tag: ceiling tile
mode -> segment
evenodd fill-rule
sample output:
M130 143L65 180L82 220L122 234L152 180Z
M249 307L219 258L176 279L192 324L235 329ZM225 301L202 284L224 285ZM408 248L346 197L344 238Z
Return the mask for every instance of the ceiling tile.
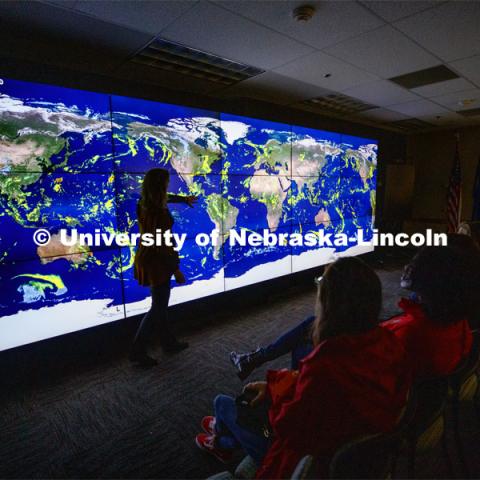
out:
M473 89L474 85L466 80L462 78L455 79L449 80L411 89L411 91L421 96L429 98L438 96L450 93L464 90Z
M421 45L445 61L449 61L479 54L480 50L480 37L479 33L480 17L480 2L474 1L452 1L396 22L394 25Z
M144 32L155 34L159 32L184 13L197 2L189 0L175 1L168 1L142 0L140 3L136 0L119 0L85 1L81 0L76 2L74 9L96 17L108 22L123 25Z
M311 52L312 48L288 38L265 27L259 25L211 3L200 2L162 32L162 36L170 40L176 41L205 51L267 70L283 64Z
M480 107L480 89L472 89L448 94L436 97L432 99L437 103L455 111L468 109L472 108L476 108ZM471 100L470 104L463 105L460 103L464 100Z
M394 121L403 120L412 117L398 112L396 112L383 108L374 108L376 109L369 110L355 115L355 117L359 117L364 119L368 119L387 122Z
M398 1L369 1L361 1L365 6L373 11L388 22L391 22L439 5L440 1L439 0L425 1L414 1L410 0Z
M405 102L409 101L418 100L418 96L386 80L379 80L377 81L360 85L346 90L341 93L363 100L365 102L380 106L386 106Z
M233 12L253 20L299 41L304 42L317 48L322 48L339 42L382 25L384 22L358 3L351 1L334 2L316 1L309 1L308 4L315 7L316 11L312 19L307 22L298 22L293 18L292 11L303 2L295 1L288 1L228 0L214 2Z
M440 63L436 58L418 46L407 37L390 26L385 26L325 49L327 53L367 70L383 78L389 78L399 75L434 66Z
M331 92L320 87L312 85L272 72L267 72L239 83L222 91L221 95L226 97L239 96L245 96L284 105L320 96L331 93Z
M450 66L462 75L473 82L478 86L480 86L480 54L472 57L467 58L450 63Z
M104 50L108 50L111 56L121 56L126 57L137 50L152 38L151 35L146 34L108 23L98 19L91 18L71 10L60 9L54 6L37 2L25 2L0 2L0 17L4 23L8 23L12 27L16 25L20 27L20 32L34 44L33 38L41 36L43 43L56 39L56 44L53 48L64 49L70 44L71 62L75 61L75 45L82 50L91 50L93 56Z
M361 70L340 60L334 58L321 52L317 52L301 58L279 68L275 69L276 72L304 82L334 91L341 91L351 87L376 80L378 80L378 77ZM329 74L328 78L324 77Z
M448 112L448 110L428 100L423 99L421 100L415 101L394 105L389 106L389 110L391 110L402 113L409 116L414 117L424 116L431 115L440 115Z

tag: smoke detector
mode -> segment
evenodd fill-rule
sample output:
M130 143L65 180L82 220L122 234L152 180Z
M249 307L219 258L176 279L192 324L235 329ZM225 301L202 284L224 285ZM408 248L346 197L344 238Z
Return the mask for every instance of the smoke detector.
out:
M313 16L315 13L315 7L314 7L310 5L303 5L295 8L292 13L294 19L298 22L306 22L310 20Z

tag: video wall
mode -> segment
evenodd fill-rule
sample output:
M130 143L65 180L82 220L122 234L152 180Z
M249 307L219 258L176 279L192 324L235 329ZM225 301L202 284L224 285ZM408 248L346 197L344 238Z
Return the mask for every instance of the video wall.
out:
M185 244L179 253L187 284L173 285L171 305L218 293L328 263L340 255L357 255L373 248L352 243L338 247L274 246L230 246L229 231L292 233L344 233L354 239L358 228L363 228L365 240L372 237L375 207L377 141L267 121L125 97L87 92L2 78L0 86L0 350L71 332L145 312L150 306L149 288L139 286L133 276L135 246L90 248L77 244L67 246L60 242L59 230L76 228L80 232L138 232L136 209L144 174L152 167L167 168L171 174L169 193L199 196L194 209L184 204L171 204L175 232L187 234ZM216 228L222 233L217 245L198 246L194 239L198 232L209 233ZM31 237L41 227L51 234L49 245L37 246Z

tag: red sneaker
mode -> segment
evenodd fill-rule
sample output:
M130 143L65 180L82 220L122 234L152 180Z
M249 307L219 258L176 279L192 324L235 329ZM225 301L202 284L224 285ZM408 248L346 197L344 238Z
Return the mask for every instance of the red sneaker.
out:
M196 435L195 441L198 447L214 456L219 460L224 463L228 463L232 460L233 452L216 447L215 442L215 436L203 433Z
M214 431L215 423L215 417L213 416L207 416L203 418L201 422L201 426L205 432L211 435L215 435L215 429Z

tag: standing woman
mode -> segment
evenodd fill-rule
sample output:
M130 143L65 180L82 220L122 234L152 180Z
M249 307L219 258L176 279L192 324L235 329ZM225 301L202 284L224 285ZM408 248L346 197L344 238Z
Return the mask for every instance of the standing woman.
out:
M171 330L167 313L171 287L170 281L173 274L178 284L185 284L185 278L179 267L179 255L173 246L162 245L144 246L140 243L135 255L134 268L134 275L140 285L150 287L152 300L151 308L143 318L135 336L130 356L130 360L142 366L152 366L157 364L156 360L147 354L147 345L151 338L155 327L159 329L161 346L165 352L176 353L188 347L188 343L178 341ZM169 182L169 171L159 168L155 168L148 171L144 177L141 198L137 205L137 215L141 234L148 233L155 235L158 229L164 232L171 229L174 222L167 206L167 202L185 203L192 207L197 198L192 196L185 196L169 195L167 191Z

